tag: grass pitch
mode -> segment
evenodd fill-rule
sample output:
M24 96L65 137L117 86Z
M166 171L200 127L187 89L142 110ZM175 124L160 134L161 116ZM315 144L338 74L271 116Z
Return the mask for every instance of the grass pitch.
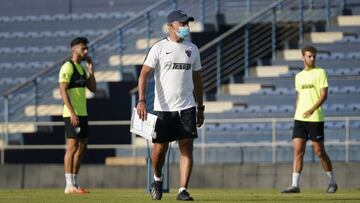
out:
M243 189L191 189L190 191L196 202L249 202L253 203L258 202L307 202L324 202L328 203L351 202L360 202L360 189L340 189L336 194L328 194L324 193L324 190L302 190L302 193L298 194L282 194L276 190L266 190L262 189L258 190L250 189L245 190ZM92 189L90 194L78 195L64 195L62 189L26 189L22 190L18 189L7 189L5 190L0 190L0 203L18 203L22 202L31 203L65 203L69 202L104 203L116 203L120 202L129 203L154 202L145 190L137 189ZM164 193L161 202L176 202L176 189L172 189L170 193Z

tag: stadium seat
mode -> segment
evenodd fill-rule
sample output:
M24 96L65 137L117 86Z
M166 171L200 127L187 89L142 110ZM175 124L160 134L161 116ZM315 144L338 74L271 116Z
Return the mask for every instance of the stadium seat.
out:
M360 129L360 121L354 121L350 122L350 128L355 129Z
M269 112L269 113L273 112L277 112L278 110L278 106L272 105L267 105L263 108L263 112Z
M339 92L342 93L350 94L351 93L356 93L356 86L345 86L341 88Z

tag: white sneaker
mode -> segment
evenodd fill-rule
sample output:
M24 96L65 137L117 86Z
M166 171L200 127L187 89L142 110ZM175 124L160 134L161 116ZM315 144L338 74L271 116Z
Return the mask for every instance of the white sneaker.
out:
M79 193L77 188L73 186L67 186L64 191L65 194L74 194Z

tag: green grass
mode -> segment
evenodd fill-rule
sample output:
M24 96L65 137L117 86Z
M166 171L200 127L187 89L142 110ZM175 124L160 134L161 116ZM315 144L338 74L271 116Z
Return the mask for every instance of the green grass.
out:
M190 191L196 202L252 202L250 203L259 202L320 202L333 203L346 202L360 202L360 189L341 189L335 194L325 194L323 190L303 190L301 194L281 194L277 190L231 189L191 189ZM150 195L143 190L139 189L92 189L90 194L82 195L64 195L62 189L27 189L23 190L15 189L7 189L5 190L0 190L0 203L16 203L20 202L39 203L81 202L92 203L99 203L104 202L108 203L117 202L131 203L152 202ZM165 193L161 202L175 202L176 194L176 190L174 189L169 193Z

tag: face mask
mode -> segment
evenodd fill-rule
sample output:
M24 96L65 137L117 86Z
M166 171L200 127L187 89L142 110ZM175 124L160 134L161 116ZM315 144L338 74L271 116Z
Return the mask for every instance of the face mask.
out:
M179 27L179 31L177 32L176 33L179 38L183 39L188 36L190 32L189 31L189 27L185 26L186 27Z

